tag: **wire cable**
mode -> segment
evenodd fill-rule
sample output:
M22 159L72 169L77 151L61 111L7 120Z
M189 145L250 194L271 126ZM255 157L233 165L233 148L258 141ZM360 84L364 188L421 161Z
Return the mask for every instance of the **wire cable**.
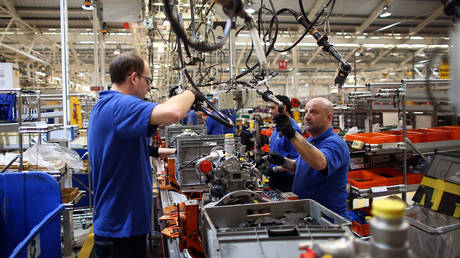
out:
M174 16L170 5L169 0L163 0L164 7L166 16L167 16L171 24L171 26L176 34L184 43L197 50L205 52L208 52L216 50L222 47L226 42L228 37L229 37L232 25L232 19L229 17L226 22L224 33L220 41L216 44L210 45L204 42L198 42L188 38L186 33L179 22Z

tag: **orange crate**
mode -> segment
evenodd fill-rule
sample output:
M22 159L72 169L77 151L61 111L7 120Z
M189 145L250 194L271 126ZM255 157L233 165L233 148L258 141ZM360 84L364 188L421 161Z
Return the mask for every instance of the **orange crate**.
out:
M380 133L359 133L361 134L356 134L346 135L346 140L349 141L354 141L356 140L364 142L370 144L376 144L387 143L396 142L396 137L397 136Z
M409 132L409 130L406 134L408 139L413 143L418 143L423 142L424 137L423 133L415 132ZM385 131L380 133L395 135L396 137L396 141L399 142L403 142L403 132L400 130L397 130L393 131Z
M431 129L434 129L444 131L449 131L451 134L450 140L455 140L460 139L460 127L458 126L445 126L441 127L435 127Z
M356 170L348 173L348 182L352 185L361 189L367 189L371 187L378 186L383 186L387 185L387 181L386 181L385 177L380 176L367 170Z
M383 177L387 179L388 185L392 185L401 184L403 183L403 172L399 170L389 167L385 167L387 168L377 168L369 169L369 171ZM408 185L413 184L419 184L421 181L424 175L422 174L407 172L406 179L407 177L407 183Z
M424 134L423 137L424 137L423 141L426 142L439 141L450 140L451 136L451 133L448 131L439 130L435 129L411 129L413 130L409 130L409 132L419 132Z
M368 223L362 224L357 221L352 221L352 230L357 233L361 236L366 236L370 235L370 224ZM371 212L369 207L365 207L361 208L355 209L361 211L370 216Z

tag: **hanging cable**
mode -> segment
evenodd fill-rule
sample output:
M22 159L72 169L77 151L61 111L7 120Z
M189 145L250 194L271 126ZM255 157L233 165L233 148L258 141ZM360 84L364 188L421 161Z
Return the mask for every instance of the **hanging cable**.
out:
M224 34L221 40L217 44L211 45L204 42L198 42L188 38L188 36L179 22L174 16L170 5L169 0L163 0L164 7L166 16L167 16L171 24L171 26L178 37L187 45L199 51L208 52L216 50L222 47L226 42L228 37L229 37L232 25L232 21L231 17L228 17L224 30Z

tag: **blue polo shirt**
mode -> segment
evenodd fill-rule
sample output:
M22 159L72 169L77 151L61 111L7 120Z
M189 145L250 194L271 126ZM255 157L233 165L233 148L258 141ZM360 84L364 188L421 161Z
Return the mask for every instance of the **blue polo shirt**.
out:
M327 168L322 171L315 170L309 165L299 156L297 160L297 164L293 187L293 192L297 194L302 199L313 199L340 215L348 219L347 210L347 198L348 194L346 189L348 173L348 169L350 157L349 150L344 140L342 139L333 132L332 127L313 139L311 136L307 140L316 147L325 155L327 162Z
M186 123L186 125L192 124L193 125L198 125L198 119L197 114L195 110L191 109L187 114Z
M205 123L207 130L207 134L210 135L223 135L224 133L223 125L219 123L215 120L212 117L208 116L205 121ZM213 112L214 115L217 112Z
M151 229L152 213L152 169L149 161L148 138L152 136L156 127L148 126L149 118L153 109L157 104L144 101L134 96L126 95L116 91L101 91L98 100L90 115L88 134L88 148L92 171L92 182L94 193L94 233L99 236L115 238L135 236L149 233Z
M232 128L227 128L229 127L223 126L224 135L225 134L230 133L234 133L232 134L236 135L236 111L234 110L225 109L227 110L222 110L221 113L227 117L231 119L234 125Z

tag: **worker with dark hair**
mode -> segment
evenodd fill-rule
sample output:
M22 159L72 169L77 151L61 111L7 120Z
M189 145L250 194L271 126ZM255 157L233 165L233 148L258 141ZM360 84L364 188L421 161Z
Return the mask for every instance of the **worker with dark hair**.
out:
M146 235L152 230L152 169L149 160L149 151L148 140L154 133L158 125L163 125L175 123L184 117L195 101L202 101L200 94L187 90L159 104L144 101L145 95L149 91L152 80L149 65L142 59L133 53L125 53L116 57L110 65L109 70L112 83L111 90L100 92L98 101L91 112L88 131L88 148L92 171L92 181L94 192L94 214L93 223L95 250L97 257L146 257Z
M266 176L270 177L269 182L270 187L279 190L283 192L288 192L292 191L292 187L294 176L288 172L285 168L272 164L265 170L262 171ZM289 140L289 139L280 134L275 127L270 138L270 152L275 152L281 154L281 155L290 159L297 159L299 155L294 147ZM288 97L283 95L276 95L275 97L279 99L284 105L283 110L283 114L289 117L291 123L293 128L300 133L301 132L294 119L291 118L291 110L292 106ZM269 112L272 118L274 118L279 114L278 109L278 105L270 102L270 110Z

